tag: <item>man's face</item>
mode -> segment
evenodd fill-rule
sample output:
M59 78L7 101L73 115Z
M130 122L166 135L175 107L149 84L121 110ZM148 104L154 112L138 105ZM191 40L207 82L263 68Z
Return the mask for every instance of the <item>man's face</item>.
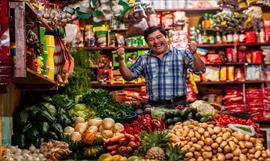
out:
M147 40L148 45L153 52L158 55L161 54L165 53L168 49L168 43L166 38L165 35L164 35L158 30L148 35Z

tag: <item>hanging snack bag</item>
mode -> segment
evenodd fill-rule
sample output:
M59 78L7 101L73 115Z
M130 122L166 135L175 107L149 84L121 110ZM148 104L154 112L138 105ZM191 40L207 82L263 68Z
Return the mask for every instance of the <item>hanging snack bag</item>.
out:
M222 66L220 72L220 80L223 81L227 81L225 80L232 81L234 80L234 66Z

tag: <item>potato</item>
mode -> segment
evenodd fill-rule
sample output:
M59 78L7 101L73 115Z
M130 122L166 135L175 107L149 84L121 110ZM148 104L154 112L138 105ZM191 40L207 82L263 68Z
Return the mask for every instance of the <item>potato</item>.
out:
M194 146L196 150L201 150L202 146L198 144L193 144L193 148Z
M258 161L259 160L260 161L264 161L265 159L263 157L259 157Z
M204 159L211 159L212 157L212 152L203 152L202 155Z
M237 132L236 133L235 137L239 140L237 141L241 141L245 140L245 138L244 134Z
M197 161L204 161L203 157L199 156L197 159Z
M250 141L254 144L256 144L256 138L252 137L251 136Z
M191 140L191 142L195 143L199 140L195 137L192 137Z
M240 156L241 152L242 151L238 148L234 150L233 153L234 156Z
M223 140L227 140L231 135L231 133L229 132L225 132L222 136Z
M257 151L262 150L263 150L264 147L261 145L256 145L255 148Z
M252 148L248 150L250 152L248 153L254 154L256 152L255 148Z
M212 127L207 127L207 130L211 136L212 135L214 134L214 131Z
M236 144L232 141L229 141L228 143L230 147L232 150L233 152L236 148Z
M221 148L224 148L227 144L227 142L226 141L222 141L220 145Z
M256 159L260 157L261 155L261 151L256 151L254 156Z
M227 160L231 160L233 158L233 154L232 153L229 153L225 154L226 161Z
M204 134L205 138L210 137L210 133L207 131L205 131Z
M217 137L217 135L213 134L212 136L211 134L211 137L214 141Z
M193 130L190 130L188 134L188 137L192 138L193 136L194 138L194 134Z
M239 144L240 148L243 149L245 148L245 142L244 141L240 141Z
M204 146L204 148L203 146L204 150L209 152L213 150L212 149L210 146Z
M193 153L191 152L189 152L185 154L185 157L188 158L192 158L193 157Z
M218 143L214 143L210 146L214 149L217 149L219 147Z
M218 152L218 150L217 149L213 149L212 152L213 154L217 154Z
M196 148L195 150L195 147L192 147L187 150L190 152L195 152Z
M198 130L199 134L204 134L205 131L203 127L202 129L201 126Z
M200 146L204 146L204 142L201 140L196 143L200 145Z
M266 151L262 151L262 156L263 158L267 158L267 154Z
M219 133L220 133L222 128L218 126L215 126L213 129L214 133L218 134Z
M216 140L217 143L220 144L221 144L222 140L223 141L222 137L217 137Z
M218 149L218 152L223 152L222 148L218 147L217 151Z
M229 145L226 145L223 150L225 154L228 153L230 153L232 151Z
M254 159L254 154L249 154L248 157L248 159Z
M247 159L246 155L242 154L240 154L239 159L239 161L247 161Z
M239 157L234 156L232 160L235 161L239 161Z
M196 161L196 159L192 158L187 161Z
M194 129L196 127L192 124L191 124L189 125L188 126L189 129Z
M248 152L248 149L247 148L243 148L242 150L241 148L241 153L245 153L244 154Z
M201 157L201 153L196 151L194 153L195 158L197 158Z
M254 147L253 146L253 144L251 142L247 141L245 143L245 147L250 148Z
M206 145L211 145L213 142L212 138L209 138L209 137L205 139L204 142Z
M244 135L245 140L248 141L250 140L250 136L248 135Z
M172 133L170 133L169 136L171 142L180 142L180 140L178 136Z
M217 159L220 161L225 161L225 157L222 153L218 153L217 155Z
M196 130L194 133L196 138L199 140L200 140L201 136Z
M208 125L207 123L201 123L201 127L205 129L209 126Z

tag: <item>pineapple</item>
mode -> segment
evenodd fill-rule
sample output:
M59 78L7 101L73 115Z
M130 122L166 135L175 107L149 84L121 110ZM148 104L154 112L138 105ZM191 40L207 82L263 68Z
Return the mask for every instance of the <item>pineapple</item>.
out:
M166 159L165 152L159 147L153 147L149 149L148 148L146 155L144 156L148 159L160 160L164 160Z
M154 131L150 133L144 132L142 132L141 136L141 140L142 146L138 148L138 155L145 155L147 159L155 159L159 160L158 158L161 158L161 160L165 160L167 158L163 149L166 148L169 141L168 132L162 132ZM156 155L157 158L155 158Z
M183 161L186 159L184 158L185 154L184 151L181 150L182 148L180 144L172 145L173 144L168 144L168 147L166 149L166 154L168 157L168 161Z

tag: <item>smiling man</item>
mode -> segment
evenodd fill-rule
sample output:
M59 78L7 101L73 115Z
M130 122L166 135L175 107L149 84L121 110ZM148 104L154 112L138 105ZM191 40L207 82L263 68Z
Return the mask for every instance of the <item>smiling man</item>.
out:
M170 45L166 37L166 31L160 27L152 26L144 31L144 37L150 49L150 51L138 57L135 63L129 68L125 65L124 61L124 57L125 49L122 47L118 48L117 52L118 54L118 59L120 66L119 68L121 73L125 80L134 80L142 75L146 78L147 95L149 99L149 104L156 106L165 105L171 107L175 107L178 105L186 106L186 81L187 71L189 70L197 74L205 73L205 68L204 64L200 58L196 53L197 46L193 43L190 44L190 50L183 48L179 49Z

